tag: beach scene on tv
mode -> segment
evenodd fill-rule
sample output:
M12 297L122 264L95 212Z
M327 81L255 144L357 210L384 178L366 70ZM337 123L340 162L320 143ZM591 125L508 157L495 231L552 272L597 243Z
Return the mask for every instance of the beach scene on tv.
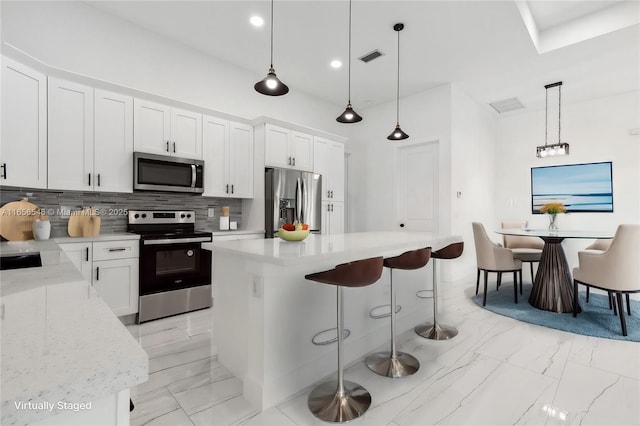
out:
M559 202L563 203L568 212L613 212L612 167L612 162L604 162L600 163L578 164L531 168L532 213L540 213L540 208L545 204L551 202Z

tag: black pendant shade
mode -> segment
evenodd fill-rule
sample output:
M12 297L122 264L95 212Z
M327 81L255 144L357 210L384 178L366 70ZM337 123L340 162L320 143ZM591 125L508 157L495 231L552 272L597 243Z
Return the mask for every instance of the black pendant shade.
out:
M395 128L392 132L387 138L389 140L401 140L408 139L409 137L410 136L401 129L399 124L397 124Z
M351 53L351 0L349 2L349 38L348 45L349 43L348 54L348 102L345 111L341 115L336 118L336 121L343 123L354 123L362 121L362 117L354 111L351 104L350 95L350 75Z
M254 89L259 93L270 96L279 96L287 94L289 90L288 86L278 79L275 73L273 66L273 0L271 0L271 26L270 31L271 37L270 41L271 43L270 48L271 58L271 62L268 74L265 78L254 85Z
M268 74L265 78L254 85L254 89L258 92L265 95L272 96L279 96L287 94L289 90L288 86L278 79L272 66L271 66L269 70Z
M362 117L355 112L352 107L350 103L348 103L346 108L344 112L338 117L335 119L339 122L344 123L354 123L362 121Z
M396 23L393 28L398 34L398 53L397 76L397 123L395 128L387 138L389 140L401 140L408 139L409 135L403 131L400 127L399 122L399 92L400 58L400 40L399 36L400 32L404 29L404 24L400 23Z

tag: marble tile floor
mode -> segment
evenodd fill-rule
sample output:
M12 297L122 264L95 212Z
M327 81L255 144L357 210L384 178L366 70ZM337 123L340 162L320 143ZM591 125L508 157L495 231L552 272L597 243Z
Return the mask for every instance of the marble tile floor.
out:
M636 343L581 336L524 323L483 310L469 300L475 289L475 277L460 282L440 284L441 322L456 326L460 335L449 341L428 341L409 331L399 337L400 349L417 356L422 366L415 376L393 380L376 376L360 361L350 365L345 374L346 379L358 382L370 391L374 400L365 416L350 423L356 425L516 425L640 425L640 343ZM242 383L217 362L215 338L212 334L212 311L204 310L127 328L149 354L150 370L149 381L131 390L136 407L131 417L131 425L240 425L273 426L325 424L311 415L306 404L310 388L271 409L259 412L242 397Z

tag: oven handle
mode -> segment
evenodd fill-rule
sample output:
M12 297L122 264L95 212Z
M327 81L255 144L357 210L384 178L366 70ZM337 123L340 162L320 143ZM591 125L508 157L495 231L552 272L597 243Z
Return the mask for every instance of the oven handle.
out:
M180 238L162 239L144 240L143 243L145 245L151 245L172 244L184 243L205 242L211 242L213 238L209 237L193 237L191 238Z
M197 165L193 164L191 166L191 187L194 188L195 188L196 184L196 179L197 181L196 174L196 166Z

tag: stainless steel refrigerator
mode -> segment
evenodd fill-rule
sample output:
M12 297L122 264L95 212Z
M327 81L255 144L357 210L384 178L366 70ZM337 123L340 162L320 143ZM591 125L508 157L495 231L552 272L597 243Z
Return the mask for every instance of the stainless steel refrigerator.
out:
M321 233L321 210L322 176L315 173L277 168L265 168L265 238L272 238L283 224L297 221L309 225L309 230L313 233Z

